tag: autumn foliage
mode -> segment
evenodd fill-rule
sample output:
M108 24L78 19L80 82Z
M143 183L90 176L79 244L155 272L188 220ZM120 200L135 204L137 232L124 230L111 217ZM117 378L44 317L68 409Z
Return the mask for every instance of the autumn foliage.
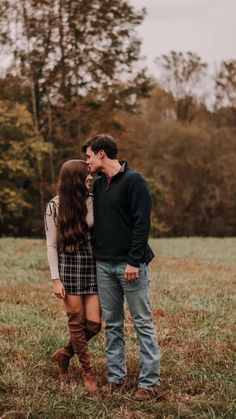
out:
M0 53L3 58L7 55L10 63L6 73L0 78L0 169L1 179L0 202L0 226L2 235L40 236L43 231L43 208L48 199L54 194L57 175L62 162L69 158L81 157L80 146L87 137L98 132L108 132L116 137L120 148L120 158L124 158L145 176L149 182L153 199L152 234L156 236L210 235L229 236L236 234L236 141L236 59L222 62L211 81L212 89L211 99L200 88L209 81L208 65L197 54L190 52L185 53L173 51L156 59L158 78L148 74L139 61L140 55L140 43L135 30L145 16L145 10L137 11L126 1L44 0L40 2L25 0L5 0L0 6Z

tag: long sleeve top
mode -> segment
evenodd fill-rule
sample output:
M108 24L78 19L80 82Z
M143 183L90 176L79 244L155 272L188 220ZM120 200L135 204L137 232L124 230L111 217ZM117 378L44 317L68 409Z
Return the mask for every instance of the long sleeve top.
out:
M59 204L59 200L58 196L54 197L47 205L45 215L45 226L47 249L47 256L51 275L51 279L55 279L60 278L59 274L58 259L57 236L57 231L56 222L58 211ZM88 211L87 213L86 220L89 228L92 228L94 223L93 214L93 203L92 198L93 197L89 196L86 203Z
M148 244L148 237L150 228L151 198L148 186L146 182L142 176L128 167L126 161L122 166L121 170L114 176L109 183L104 175L98 176L94 183L94 218L95 222L94 229L94 234L95 242L94 253L97 260L112 261L118 262L124 261L133 266L138 267L140 263L144 263L148 264L154 255Z

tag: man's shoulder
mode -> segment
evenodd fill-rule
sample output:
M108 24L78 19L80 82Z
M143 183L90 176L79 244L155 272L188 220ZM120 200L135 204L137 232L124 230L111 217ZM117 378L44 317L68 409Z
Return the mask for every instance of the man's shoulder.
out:
M141 181L139 180L145 181L144 177L138 172L131 168L127 168L124 173L126 178L130 180L135 182L136 181Z
M146 191L149 191L150 189L148 184L145 178L138 172L132 169L128 169L127 172L126 177L125 175L126 180L125 184L129 191L136 191L136 193L141 194Z
M123 172L129 176L136 177L142 177L140 173L133 169L129 167L124 171L126 172Z

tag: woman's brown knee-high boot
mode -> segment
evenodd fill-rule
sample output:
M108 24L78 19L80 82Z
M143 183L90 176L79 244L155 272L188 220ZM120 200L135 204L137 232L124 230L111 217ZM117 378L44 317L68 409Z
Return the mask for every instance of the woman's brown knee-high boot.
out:
M85 332L87 341L88 341L100 332L101 328L101 323L95 322L91 320L85 319Z
M75 353L71 342L70 339L68 343L65 347L58 350L52 354L51 359L58 364L58 368L59 374L61 378L66 378L68 374L68 369L70 360L74 355ZM96 335L98 334L101 329L101 323L92 321L87 319L85 319L85 330L86 338L87 342Z
M83 377L85 386L90 393L94 393L97 392L97 385L95 377L94 377L91 365L86 336L85 327L85 323L84 312L77 312L73 313L67 313L70 337L70 341L73 347L74 352L78 357L80 362L83 369Z
M67 345L63 348L60 349L53 353L51 357L52 361L57 362L60 379L61 378L63 379L68 377L68 369L70 361L74 354L74 350L72 345L70 341L69 341Z

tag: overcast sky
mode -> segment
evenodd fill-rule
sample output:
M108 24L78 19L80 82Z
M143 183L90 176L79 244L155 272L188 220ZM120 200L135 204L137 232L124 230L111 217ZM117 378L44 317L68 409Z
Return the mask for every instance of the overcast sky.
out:
M236 58L236 0L128 0L134 5L135 9L146 8L148 13L142 25L138 28L138 32L143 42L142 50L142 54L147 57L146 63L151 71L155 76L156 67L153 61L156 57L171 50L182 51L190 51L195 52L199 55L213 67L217 63L224 59Z

